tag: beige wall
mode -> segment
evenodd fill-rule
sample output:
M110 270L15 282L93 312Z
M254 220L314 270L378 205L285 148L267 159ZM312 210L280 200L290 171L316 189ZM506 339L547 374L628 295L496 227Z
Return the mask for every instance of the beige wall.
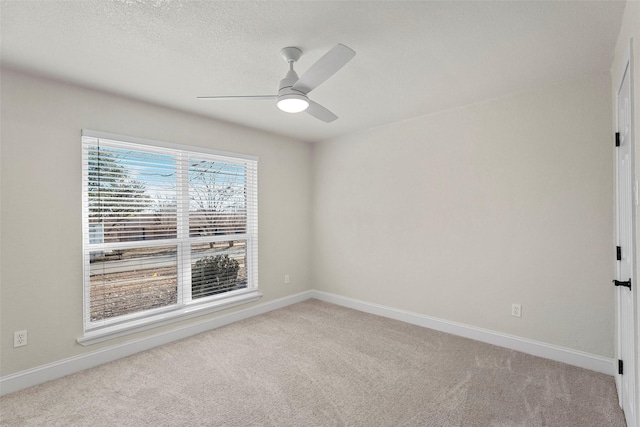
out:
M31 77L9 70L2 70L1 186L1 318L1 377L9 374L154 333L167 327L84 348L75 342L82 333L81 171L80 130L84 128L259 156L259 286L264 295L260 303L310 289L309 263L310 233L310 188L311 148L309 144L115 96L43 79ZM29 345L16 349L12 347L13 331L28 329ZM283 276L288 273L292 284L283 285Z
M553 86L427 116L327 141L314 145L312 264L316 289L608 357L613 355L614 329L613 252L613 157L610 80L606 74L573 79ZM511 303L522 304L522 318L511 317Z
M256 155L260 157L260 285L263 302L313 288L609 357L613 355L613 290L610 283L613 273L613 148L611 144L611 83L607 76L587 76L557 85L411 120L312 145L176 111L7 70L2 70L1 193L0 335L2 376L170 328L163 328L84 348L74 341L82 332L80 129L85 128ZM13 349L11 343L13 330L29 329L29 346ZM523 318L509 316L513 302L523 304ZM292 285L281 284L285 273L291 274Z

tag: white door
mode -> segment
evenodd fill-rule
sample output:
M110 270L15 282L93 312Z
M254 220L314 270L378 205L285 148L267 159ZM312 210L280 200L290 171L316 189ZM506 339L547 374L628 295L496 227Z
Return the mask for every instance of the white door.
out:
M618 332L618 359L622 361L622 374L618 374L616 381L621 406L625 413L628 427L636 427L635 380L636 371L635 342L635 296L638 284L634 276L634 205L632 128L630 78L629 62L628 64L617 93L617 128L619 145L616 150L617 180L616 203L617 228L619 252L616 286L618 310L617 326Z

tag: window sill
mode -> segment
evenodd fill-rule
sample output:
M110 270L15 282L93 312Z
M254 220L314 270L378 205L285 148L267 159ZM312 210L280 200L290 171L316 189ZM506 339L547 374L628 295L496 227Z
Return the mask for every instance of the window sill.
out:
M262 293L256 289L252 289L242 293L218 300L199 305L187 306L168 312L126 323L104 327L94 330L85 332L82 337L77 338L77 342L83 346L87 346L119 337L128 335L195 317L200 316L247 303L255 301L262 297Z

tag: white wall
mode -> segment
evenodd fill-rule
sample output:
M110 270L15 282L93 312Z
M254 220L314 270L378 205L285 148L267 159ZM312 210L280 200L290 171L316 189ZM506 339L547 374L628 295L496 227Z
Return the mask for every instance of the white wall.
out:
M574 79L553 86L401 122L314 145L312 264L316 289L608 357L613 355L614 326L613 255L613 157L610 80L605 74ZM511 317L511 303L522 304L522 318Z
M2 120L1 139L1 275L0 302L1 377L6 375L168 329L161 328L85 348L75 342L82 333L81 168L80 130L84 128L259 156L259 286L264 295L259 303L311 289L308 251L310 247L310 185L311 149L309 144L111 95L3 69L1 107ZM16 349L12 347L13 331L28 329L29 345ZM283 275L289 273L292 284L283 285ZM201 319L184 322L179 326Z

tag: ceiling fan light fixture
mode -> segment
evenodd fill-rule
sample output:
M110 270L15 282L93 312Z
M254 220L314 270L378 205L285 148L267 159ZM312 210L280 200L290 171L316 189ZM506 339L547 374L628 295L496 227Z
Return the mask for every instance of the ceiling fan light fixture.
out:
M304 95L292 94L287 94L279 97L277 103L277 107L281 110L288 113L298 113L306 110L310 104Z
M198 99L233 99L276 100L277 109L289 113L297 113L305 111L311 116L326 123L330 123L338 118L334 113L316 102L309 101L308 94L334 74L356 55L355 51L344 45L338 44L319 59L299 78L294 69L294 63L300 58L302 51L295 47L286 47L281 50L281 55L290 68L279 84L277 94L273 95L210 96L198 97Z

